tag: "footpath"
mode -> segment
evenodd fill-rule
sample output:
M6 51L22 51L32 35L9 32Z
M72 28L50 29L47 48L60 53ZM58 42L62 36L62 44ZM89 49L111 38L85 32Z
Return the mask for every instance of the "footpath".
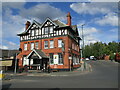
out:
M45 72L46 73L42 72L36 72L30 73L30 72L16 73L17 74L11 73L5 73L5 78L4 76L3 80L9 80L13 77L14 77L18 76L16 77L21 76L53 76L51 77L58 76L69 76L82 75L87 74L87 73L92 71L92 69L91 65L85 62L86 63L82 63L81 65L82 66L78 68L73 70L74 71L67 71L53 72L49 73Z

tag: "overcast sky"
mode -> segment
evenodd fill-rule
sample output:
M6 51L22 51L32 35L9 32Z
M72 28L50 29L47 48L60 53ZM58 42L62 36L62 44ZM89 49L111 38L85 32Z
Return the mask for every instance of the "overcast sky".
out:
M4 2L2 2L2 11L0 9L0 11L2 14L2 23L0 23L0 26L2 26L2 35L0 35L0 37L2 40L2 47L0 44L0 49L1 47L4 49L18 49L19 47L19 36L18 38L17 34L23 32L25 29L25 24L27 20L31 21L35 20L41 23L48 17L54 20L58 19L65 23L67 22L66 16L68 12L70 12L72 17L72 24L78 26L78 28L80 36L81 38L81 25L84 24L84 32L85 44L93 43L98 42L102 42L107 43L113 41L119 42L118 41L118 3L116 2L91 2L95 0L85 0L90 2L84 3L86 2L51 2L47 3L39 2L25 2L24 3L25 0L19 0L22 1L24 2L13 2L8 2L10 0L5 0L6 2Z

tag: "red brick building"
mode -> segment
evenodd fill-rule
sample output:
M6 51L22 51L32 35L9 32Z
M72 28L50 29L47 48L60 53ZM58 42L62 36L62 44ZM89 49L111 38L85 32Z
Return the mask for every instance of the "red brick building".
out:
M80 38L78 32L77 26L75 25L71 25L71 16L69 12L67 15L67 24L65 24L62 22L58 20L52 20L49 18L46 19L43 23L39 23L36 21L34 20L31 24L28 20L26 23L26 30L22 33L17 35L20 36L20 48L21 52L17 57L19 60L19 66L23 66L25 65L29 66L29 69L38 69L42 70L43 69L47 69L48 64L50 67L50 69L64 70L70 70L70 68L76 68L80 66L80 49L79 44Z

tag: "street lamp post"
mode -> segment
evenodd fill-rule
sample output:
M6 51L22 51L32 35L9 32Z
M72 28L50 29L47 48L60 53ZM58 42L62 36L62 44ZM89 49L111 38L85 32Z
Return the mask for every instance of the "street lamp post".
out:
M82 26L82 39L83 43L81 49L82 47L81 52L81 62L84 54L83 50L84 48L84 38L83 27L85 24L80 25Z
M17 63L17 54L16 52L15 59L15 65L14 72L16 75Z

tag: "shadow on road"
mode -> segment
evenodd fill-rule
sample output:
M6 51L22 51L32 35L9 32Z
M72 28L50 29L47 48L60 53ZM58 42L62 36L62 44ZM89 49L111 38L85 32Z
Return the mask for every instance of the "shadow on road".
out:
M2 90L8 90L10 88L11 84L6 84L2 85Z

